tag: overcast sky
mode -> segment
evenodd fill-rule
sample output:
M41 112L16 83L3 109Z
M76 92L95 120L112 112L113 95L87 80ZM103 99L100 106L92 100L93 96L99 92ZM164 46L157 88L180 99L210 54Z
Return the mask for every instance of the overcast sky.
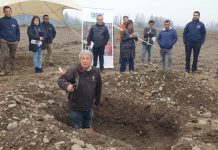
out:
M134 19L134 16L138 13L143 13L147 19L150 15L161 16L165 18L172 19L174 23L174 24L183 26L192 19L192 15L193 11L197 10L201 12L201 17L200 19L205 23L209 23L207 22L214 20L212 21L218 22L218 0L74 0L82 7L89 7L98 8L113 9L115 14L119 13L122 15L129 15L130 19Z

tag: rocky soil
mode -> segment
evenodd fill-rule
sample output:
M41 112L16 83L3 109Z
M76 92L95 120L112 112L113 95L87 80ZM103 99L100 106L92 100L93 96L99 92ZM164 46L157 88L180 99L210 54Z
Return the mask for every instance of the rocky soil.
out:
M50 67L44 62L44 72L38 76L34 72L31 53L27 49L27 44L26 29L22 28L22 37L16 57L17 62L16 71L16 75L12 77L0 77L0 150L26 150L30 149L37 150L83 150L130 150L134 149L141 150L214 150L218 149L218 102L217 85L218 81L214 76L217 57L216 47L218 46L214 34L210 34L203 49L207 49L208 54L203 50L200 60L199 68L200 72L194 75L183 72L184 59L181 40L176 46L174 56L174 66L172 71L164 71L159 68L159 58L158 51L154 49L153 60L154 64L141 66L139 59L141 44L137 44L136 72L120 74L118 71L119 67L118 63L118 48L115 49L115 69L107 69L105 74L102 74L103 84L103 90L102 99L100 107L96 108L93 120L93 130L77 130L70 127L68 119L68 111L67 94L58 87L56 83L59 76L58 67L61 66L64 70L74 63L78 62L78 55L80 48L80 39L76 38L68 29L57 29L58 33L54 45L54 59L56 66Z

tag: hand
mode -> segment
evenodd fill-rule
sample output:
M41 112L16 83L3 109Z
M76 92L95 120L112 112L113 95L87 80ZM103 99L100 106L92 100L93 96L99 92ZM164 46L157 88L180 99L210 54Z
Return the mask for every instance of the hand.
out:
M135 37L135 34L133 33L128 36L131 38Z
M67 92L71 92L70 93L74 92L74 88L72 84L69 84L67 87Z
M40 41L44 40L44 38L42 37L40 37Z

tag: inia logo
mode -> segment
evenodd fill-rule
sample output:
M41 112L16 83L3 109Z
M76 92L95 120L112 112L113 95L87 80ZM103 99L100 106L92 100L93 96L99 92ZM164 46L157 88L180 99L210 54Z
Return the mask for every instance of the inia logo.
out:
M104 15L104 13L91 12L93 13L91 13L91 18L95 18L99 15L105 16Z

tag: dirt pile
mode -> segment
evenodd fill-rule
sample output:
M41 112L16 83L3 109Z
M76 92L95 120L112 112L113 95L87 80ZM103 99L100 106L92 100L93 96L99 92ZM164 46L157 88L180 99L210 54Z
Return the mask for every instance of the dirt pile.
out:
M157 150L166 149L170 149L173 144L176 144L179 139L183 137L184 129L187 129L187 124L191 122L198 125L200 117L209 118L217 116L218 102L217 92L210 88L207 82L196 80L194 77L187 74L176 71L164 71L153 68L146 71L121 74L109 74L104 77L104 95L105 97L101 107L96 112L96 123L94 129L101 133L106 132L103 130L108 129L106 135L119 139L131 144L139 149L153 149ZM119 132L114 136L110 131L112 126L116 126L113 132ZM217 137L216 134L209 142L214 143ZM192 128L188 128L188 132L192 135ZM124 136L130 131L129 137ZM131 137L139 140L129 140ZM191 148L195 146L196 144L192 144ZM100 123L97 122L101 119ZM217 127L216 122L215 125Z
M1 139L0 144L0 150L7 150L17 149L21 150L32 149L40 150L38 149L52 150L56 149L77 150L84 149L89 150L93 150L100 149L98 150L113 149L134 149L128 145L113 139L101 135L89 130L75 130L63 123L67 123L67 112L68 110L66 106L66 94L62 91L57 88L53 79L52 81L42 77L40 82L31 82L21 83L16 85L15 90L6 91L0 95L0 135Z

